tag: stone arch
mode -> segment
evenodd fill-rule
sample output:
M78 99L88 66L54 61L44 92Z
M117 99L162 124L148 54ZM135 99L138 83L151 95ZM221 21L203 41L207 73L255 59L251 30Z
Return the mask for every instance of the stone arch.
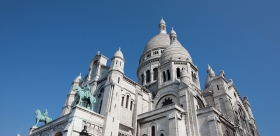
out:
M160 130L157 135L158 136L167 136L165 131L164 130Z
M62 136L63 134L63 130L64 130L62 126L60 126L60 127L55 129L54 131L53 129L52 136Z
M96 95L97 102L96 102L94 107L96 107L95 111L99 113L100 113L102 106L104 91L105 91L104 88L104 84L102 85L98 88L98 92L97 90L95 97Z
M43 132L41 136L49 136L49 132Z
M179 96L179 94L177 92L173 91L166 91L168 92L160 93L159 93L155 96L154 101L155 104L154 109L158 103L158 102L163 96L168 95L174 95L177 99Z
M194 97L198 100L197 101L199 108L201 108L205 107L206 103L207 102L203 101L205 99L203 99L198 95Z
M155 105L154 107L155 109L158 108L162 108L160 107L165 106L167 105L162 105L165 100L172 99L172 103L179 104L179 100L177 95L171 92L168 92L161 94L159 98L155 101Z
M64 134L62 132L58 132L53 135L55 136L62 136Z

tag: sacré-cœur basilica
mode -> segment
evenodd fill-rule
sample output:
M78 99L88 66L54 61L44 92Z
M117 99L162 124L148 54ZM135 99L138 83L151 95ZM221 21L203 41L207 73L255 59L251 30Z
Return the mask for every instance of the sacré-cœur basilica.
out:
M79 136L82 131L92 136L259 136L258 129L247 97L242 98L239 94L232 80L227 80L223 70L215 74L214 70L208 65L207 72L207 78L203 87L200 86L200 82L198 74L198 69L188 51L181 45L173 28L169 34L166 33L166 22L162 19L159 24L159 33L148 42L139 60L139 65L137 71L138 81L134 81L124 75L125 57L119 48L111 59L111 64L107 67L107 62L108 58L99 52L94 57L90 62L88 74L83 79L80 74L73 82L64 104L62 108L62 112L60 117L56 119L48 120L47 112L41 113L37 113L36 120L47 123L39 127L35 126L30 128L29 136Z

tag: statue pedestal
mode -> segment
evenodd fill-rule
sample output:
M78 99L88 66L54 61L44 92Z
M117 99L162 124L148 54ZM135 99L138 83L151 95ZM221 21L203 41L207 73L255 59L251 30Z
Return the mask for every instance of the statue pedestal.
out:
M29 135L31 134L33 130L37 129L39 127L34 126L33 125L30 129L28 136Z

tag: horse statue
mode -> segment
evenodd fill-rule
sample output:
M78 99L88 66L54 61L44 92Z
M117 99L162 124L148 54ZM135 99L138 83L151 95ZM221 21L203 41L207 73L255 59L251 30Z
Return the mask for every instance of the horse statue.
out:
M78 97L78 105L82 105L81 104L82 101L87 102L86 108L88 108L88 104L89 105L91 106L89 107L92 111L94 108L94 103L96 103L96 98L92 96L91 92L90 94L90 89L89 85L85 86L83 89L79 86L75 86L73 87L73 91L77 92L76 94Z
M38 108L35 112L36 116L36 124L33 126L38 126L36 125L40 122L44 122L46 124L52 121L52 119L48 117L48 113L47 108L44 112L44 115L42 115L40 110Z

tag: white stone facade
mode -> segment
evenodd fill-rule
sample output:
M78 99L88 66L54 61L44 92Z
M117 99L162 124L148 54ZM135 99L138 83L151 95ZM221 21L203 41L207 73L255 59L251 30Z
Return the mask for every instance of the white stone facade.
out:
M198 69L187 50L178 41L176 32L172 29L171 33L167 35L165 22L162 18L159 25L159 34L154 37L149 41L140 57L139 66L137 70L138 82L132 80L124 75L125 59L120 49L115 53L111 60L111 64L107 66L107 62L108 58L98 52L90 63L88 74L83 79L80 74L72 84L65 103L62 108L62 112L61 117L47 124L37 128L33 126L30 130L29 136L78 136L85 125L90 136L259 136L258 130L247 97L241 98L231 79L227 80L223 70L217 76L209 65L207 71L208 74L205 85L201 90L198 73ZM94 106L94 112L88 109L77 105L76 93L71 89L77 85L82 86L89 85L91 88L91 93L97 100Z

